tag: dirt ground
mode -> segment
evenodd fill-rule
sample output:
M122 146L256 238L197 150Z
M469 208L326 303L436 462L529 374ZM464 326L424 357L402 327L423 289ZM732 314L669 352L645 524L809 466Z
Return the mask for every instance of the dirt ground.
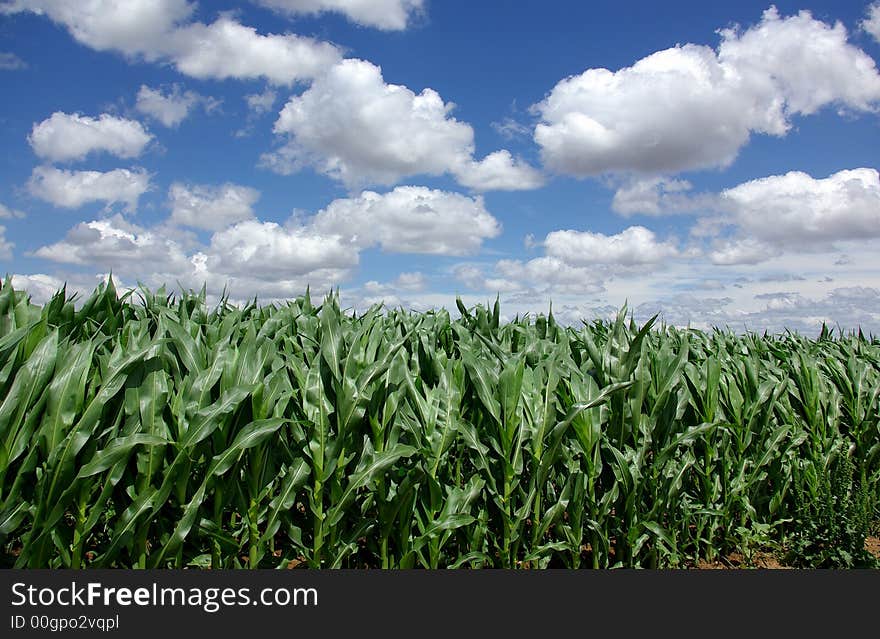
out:
M875 536L871 536L866 539L866 548L871 554L880 559L880 537Z
M740 553L732 553L728 556L718 559L713 562L701 561L694 568L701 569L717 570L746 568L769 569L789 569L791 568L780 563L776 557L769 553L758 551L753 554L750 561ZM880 537L871 536L866 538L866 548L871 554L880 559Z
M736 552L724 557L711 562L703 560L697 563L696 568L701 569L718 570L748 568L769 569L788 569L790 568L780 563L772 554L764 552L758 551L753 553L750 560L741 554Z

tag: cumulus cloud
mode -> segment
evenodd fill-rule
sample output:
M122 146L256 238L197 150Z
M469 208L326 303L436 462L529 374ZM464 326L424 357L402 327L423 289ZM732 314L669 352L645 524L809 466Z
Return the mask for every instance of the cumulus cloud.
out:
M427 278L420 272L403 272L394 281L380 282L374 280L366 281L361 288L350 288L342 291L342 297L347 307L353 308L357 312L364 312L375 305L379 305L385 308L402 308L415 311L424 311L435 307L421 299L419 294L425 291L427 284ZM426 296L433 297L430 291Z
M136 109L140 112L149 116L170 128L176 127L188 116L191 111L203 98L198 94L192 91L183 91L179 85L174 84L167 93L163 93L161 89L154 89L142 84L137 95Z
M19 70L27 68L27 64L20 57L13 53L9 52L0 52L0 70Z
M55 162L84 159L89 153L104 152L123 158L132 158L141 155L152 137L139 122L110 115L105 113L96 118L73 113L55 112L47 119L34 125L28 140L37 156Z
M861 23L862 29L873 37L878 42L880 42L880 2L875 2L867 8L867 16Z
M248 111L246 115L244 126L234 132L234 136L240 138L249 136L253 133L255 122L262 116L271 111L275 104L278 96L276 91L270 86L267 86L262 93L249 94L244 96Z
M458 264L451 271L463 292L477 292L479 297L462 296L468 304L483 301L500 291L502 312L509 318L516 314L546 312L551 301L554 315L560 322L580 325L580 319L613 318L625 301L640 323L660 311L662 322L708 330L715 326L737 330L780 331L788 328L815 335L822 321L849 329L859 327L880 335L880 277L872 267L880 239L867 245L850 242L844 246L853 257L848 267L832 267L840 251L781 256L773 261L773 266L715 266L707 259L677 258L660 268L615 271L596 266L572 266L557 258L546 257L528 261L504 260L491 264L473 262ZM451 292L449 297L421 295L422 300L430 299L454 311L454 299ZM834 282L825 277L832 269Z
M452 105L445 104L437 92L429 88L417 95L405 86L385 84L379 67L363 60L349 59L335 66L301 95L292 97L282 110L275 125L275 133L290 135L291 140L284 150L283 160L294 170L310 165L322 172L351 185L361 182L392 184L404 176L422 173L438 175L460 162L463 155L467 155L473 143L473 129L449 116Z
M778 291L753 295L753 303L748 310L739 308L732 298L709 299L692 296L683 296L667 302L647 302L640 305L641 315L649 314L652 309L659 309L667 322L682 326L688 324L703 328L716 327L738 330L781 332L787 330L793 330L809 336L815 336L821 328L822 324L854 330L860 327L866 332L880 330L880 289L864 287L839 287L809 295L794 291Z
M695 196L690 194L692 187L689 181L659 177L632 178L617 189L612 201L612 210L625 217L637 214L656 216L696 211L705 206L712 206L712 196Z
M710 256L712 263L720 265L758 264L781 254L780 248L754 238L741 238L739 239L731 239L717 242Z
M156 60L161 54L164 37L179 23L189 19L196 5L185 0L128 0L124 3L113 0L81 0L77 2L62 0L12 0L0 6L2 13L31 12L48 16L53 21L65 27L75 40L98 51L115 50L131 56L143 56L149 60Z
M673 240L660 241L652 231L640 226L632 226L617 234L609 235L585 231L563 230L550 232L541 242L530 241L531 246L543 246L545 255L530 260L500 259L488 268L484 265L469 263L458 264L452 271L454 277L471 290L495 293L504 293L523 310L568 296L596 295L605 292L610 282L661 268L666 269L672 261L689 258L691 253L680 251Z
M268 86L263 92L256 94L249 94L244 97L250 111L258 115L264 114L271 110L277 99L277 92Z
M18 210L10 208L1 203L0 204L0 219L22 218L26 217L24 213Z
M494 153L480 161L474 159L474 133L471 126L452 117L453 104L444 102L437 92L427 87L418 95L405 86L386 84L378 67L364 60L348 59L333 67L327 74L320 77L301 95L292 97L281 111L274 127L276 134L288 137L287 143L275 152L264 155L262 165L286 175L310 167L352 187L374 184L391 185L406 177L420 174L435 175L451 173L462 183L476 190L533 188L542 182L538 173L505 151Z
M49 274L36 273L27 275L15 274L12 275L12 285L15 290L25 290L31 298L31 301L36 304L44 304L58 291L62 289L65 285L65 280ZM72 293L71 287L68 287L68 292Z
M423 10L426 0L255 0L258 4L292 16L303 15L314 15L325 12L333 12L341 14L356 24L386 30L406 30L410 18Z
M247 220L212 234L209 245L192 254L190 262L192 267L185 278L195 284L207 283L209 289L216 293L223 289L240 298L250 298L257 295L269 300L302 294L308 285L314 290L326 290L351 278L359 260L358 252L342 242L338 236L323 235L305 227L280 225L276 223Z
M358 254L336 236L319 234L305 228L284 228L275 223L252 220L242 222L213 235L207 253L209 270L231 274L270 278L300 276L322 269L345 270L358 264Z
M743 234L761 241L781 245L827 244L834 241L880 237L880 174L873 167L841 171L824 178L816 179L805 173L796 171L749 181L722 192L719 198Z
M413 293L425 290L427 283L426 277L420 272L403 272L394 281L382 283L374 280L366 282L363 286L363 290L371 299L380 297L383 298L388 298L402 292Z
M533 133L547 167L557 172L582 177L617 172L672 173L688 169L729 166L754 132L783 137L790 129L792 116L811 114L832 103L855 111L874 111L880 98L880 75L872 58L848 42L846 28L839 22L831 26L815 19L807 10L783 19L774 7L764 12L761 22L745 31L721 29L721 43L717 51L707 46L688 44L656 52L617 72L596 68L563 80L532 110L542 118Z
M730 325L733 317L730 307L735 301L729 297L708 297L687 293L681 293L662 299L646 301L635 305L632 309L633 315L637 322L644 322L658 313L661 323L674 326L710 329L714 327L723 328Z
M119 215L77 224L62 240L39 248L32 255L60 263L97 267L120 275L124 279L158 284L178 282L197 289L206 283L211 294L219 294L225 289L241 300L257 294L268 300L301 294L307 285L316 290L337 286L350 279L359 263L361 250L376 246L388 251L445 255L461 255L479 250L483 240L500 233L500 224L485 210L482 199L418 187L401 187L383 196L369 191L355 198L337 200L314 216L293 215L284 225L254 219L252 208L260 193L239 185L196 186L177 183L169 191L172 213L167 220L151 227L137 226ZM421 272L404 272L393 282L375 285L391 294L420 292L427 280ZM206 242L181 228L182 223L214 231Z
M392 284L394 287L408 291L420 291L424 290L427 284L425 276L419 272L405 272L400 274Z
M196 4L185 0L89 0L73 3L62 0L13 0L0 6L3 13L31 12L46 15L53 21L65 27L78 42L98 51L115 51L132 58L156 62L170 62L182 73L198 78L232 78L247 79L264 78L273 83L287 85L311 78L341 59L341 54L335 45L292 34L262 34L224 14L211 24L190 21Z
M135 210L139 199L150 187L150 176L143 168L117 169L108 172L90 171L70 171L47 166L35 167L28 183L28 189L31 194L58 207L75 209L92 202L104 202L109 206L115 204L122 204L129 210Z
M207 246L194 245L168 225L149 228L134 225L118 215L106 219L79 223L60 241L40 248L34 252L34 256L60 263L104 268L124 278L156 285L175 282L198 289L205 283L214 295L226 290L240 298L256 296L283 297L301 293L307 284L320 288L347 279L359 256L335 237L323 237L302 228L286 228L274 223L264 223L252 220L242 222L214 234Z
M254 217L253 207L260 196L260 192L252 188L230 183L217 186L201 185L189 185L181 183L173 183L169 190L169 198L171 213L170 221L174 224L209 230L221 230L231 225Z
M110 273L83 273L76 271L64 271L51 274L46 273L12 274L12 284L15 289L26 291L32 303L42 305L46 303L58 292L64 289L68 298L75 295L74 304L78 308L92 294L100 282L107 283L111 277ZM126 284L114 273L112 277L116 290L123 294L132 288Z
M8 241L5 236L6 228L5 226L0 225L0 260L8 261L12 260L13 254L14 243Z
M342 58L339 50L331 44L292 34L280 35L276 34L260 35L254 28L243 25L226 16L222 16L210 25L199 23L190 24L170 34L174 49L172 56L176 67L180 72L198 78L225 79L229 78L244 79L263 78L275 84L286 85L313 78Z
M500 293L507 293L521 290L524 286L522 282L503 278L496 272L488 276L484 269L477 265L473 264L457 264L452 271L454 277L468 288L477 291L486 291Z
M660 242L652 231L642 226L632 226L615 235L569 230L554 231L547 235L543 243L547 254L560 259L570 265L580 265L607 264L626 266L633 266L659 263L679 254L677 247L672 241Z
M357 197L336 200L314 217L310 226L318 232L343 237L350 245L360 247L378 246L388 252L452 255L464 255L478 251L483 241L498 236L501 231L500 223L486 210L482 197L472 198L459 194L429 189L425 187L403 186L385 194L366 191Z
M874 167L840 171L822 179L797 171L755 179L716 193L691 194L688 182L663 178L636 178L618 189L612 204L613 209L623 215L638 213L652 215L703 212L689 232L692 238L711 242L707 254L715 265L758 264L788 252L821 251L844 241L862 242L880 237L880 174Z
M604 290L603 275L595 269L571 264L556 256L544 256L523 262L518 260L501 260L495 264L494 271L500 277L487 279L483 284L491 286L490 290L504 291L503 285L516 290L530 289L557 294L570 294L579 295L599 293Z
M131 274L137 277L162 271L173 274L185 272L189 263L184 248L180 243L156 230L147 229L128 222L121 216L117 215L106 219L80 223L73 227L61 241L39 248L34 252L34 256L61 263L96 266L124 274Z
M529 190L538 188L544 184L544 179L540 172L527 164L523 160L514 158L507 150L501 150L490 154L480 161L469 161L461 168L455 171L457 181L464 186L477 191L505 190L509 191L518 190Z
M608 282L616 278L639 273L644 274L648 268L666 267L671 260L689 257L689 253L680 251L672 240L660 241L652 231L640 226L632 226L613 236L584 231L562 230L550 232L542 242L533 242L533 246L543 246L545 255L529 260L503 259L496 262L488 270L483 264L463 263L455 266L452 271L454 277L468 288L476 291L509 293L520 303L539 300L543 302L547 296L592 295L604 292Z

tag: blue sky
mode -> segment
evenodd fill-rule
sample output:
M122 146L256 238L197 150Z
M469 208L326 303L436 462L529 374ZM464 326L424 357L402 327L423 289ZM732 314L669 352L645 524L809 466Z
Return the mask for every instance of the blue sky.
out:
M550 303L563 322L611 315L625 302L642 318L660 311L666 321L684 326L813 331L823 322L880 333L880 118L880 3L846 2L629 3L521 0L515 3L424 0L254 0L249 2L5 0L0 9L0 144L0 267L39 302L63 285L86 292L111 271L119 284L200 288L269 301L339 286L345 303L358 309L379 301L415 309L483 302L500 294L505 314L546 312Z

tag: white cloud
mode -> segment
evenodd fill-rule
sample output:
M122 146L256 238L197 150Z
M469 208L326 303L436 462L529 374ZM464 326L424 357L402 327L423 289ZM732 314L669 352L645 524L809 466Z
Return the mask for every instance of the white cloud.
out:
M776 331L788 328L813 334L823 322L880 333L880 278L874 265L880 241L843 243L838 250L819 253L782 255L763 265L715 266L709 261L675 260L659 269L619 272L611 278L598 265L572 266L552 256L528 261L502 260L494 264L466 263L437 274L436 282L445 282L445 292L432 290L421 273L408 273L390 282L371 282L359 288L343 288L344 299L356 299L359 310L377 302L419 310L444 306L455 314L455 297L459 287L450 281L450 274L474 292L462 295L466 304L484 303L500 291L503 317L510 318L516 313L546 313L550 302L557 321L579 325L581 319L611 318L626 300L639 322L660 311L664 322L704 329L714 326ZM100 261L101 274L112 268L116 281L142 281L153 288L163 283L196 289L207 283L209 296L218 296L227 285L232 301L243 301L257 295L262 303L299 295L309 283L315 296L351 277L357 255L335 237L312 243L315 233L310 228L245 222L244 227L207 246L186 246L178 231L165 227L139 229L117 217L71 231L58 248L41 252L61 262L94 265ZM55 272L47 286L53 293L57 284L72 277ZM304 262L304 246L318 246L316 259ZM284 267L271 272L263 253ZM851 258L848 264L841 264L841 251Z
M283 147L263 157L263 166L287 175L309 166L352 187L374 184L391 185L409 176L451 173L462 183L477 190L533 188L541 183L540 175L505 151L494 153L481 161L474 160L474 132L470 125L460 122L450 115L455 105L445 102L435 90L426 87L419 95L404 86L385 83L380 68L364 60L348 59L335 66L301 95L292 97L281 111L274 131L289 138Z
M470 263L459 264L452 268L452 275L468 289L488 294L505 294L506 299L538 305L543 305L550 297L572 295L580 296L597 294L603 291L606 274L594 268L569 265L558 257L544 256L527 261L508 259L500 260L489 267Z
M473 143L473 129L449 116L453 105L445 104L437 92L429 88L417 95L405 86L385 84L379 67L362 60L348 59L335 66L301 95L292 97L282 110L275 125L276 133L292 136L284 151L284 158L294 170L310 165L322 172L353 186L361 182L391 184L406 176L418 174L440 175L470 154Z
M449 255L463 255L477 252L485 239L496 237L502 231L499 222L486 210L482 199L422 187L404 186L382 195L367 190L357 197L336 200L314 217L310 226L319 233L340 236L353 246L366 247L377 245L389 252Z
M868 7L867 16L861 23L862 29L873 37L878 42L880 42L880 2L875 2Z
M612 201L612 210L625 217L637 214L656 216L695 211L703 204L709 204L708 199L693 196L688 193L693 187L688 181L658 177L632 179L617 189Z
M664 322L703 329L728 326L735 330L781 330L787 327L813 334L824 320L847 328L862 327L880 334L880 278L875 265L880 243L879 239L864 242L848 241L831 250L803 253L783 253L762 264L714 265L707 254L690 258L686 256L671 260L661 268L610 270L597 266L560 268L560 274L572 273L570 277L552 277L561 260L537 262L502 261L484 273L484 266L468 264L461 274L471 276L470 289L494 296L495 287L483 283L490 275L508 279L513 286L506 292L502 288L501 306L503 314L546 312L550 300L558 321L579 325L581 318L613 317L624 302L633 310L637 321L643 321L660 311ZM851 258L841 265L843 252ZM528 281L529 270L538 281Z
M405 30L411 16L423 10L425 0L256 0L257 4L291 15L313 15L325 12L334 12L342 14L356 24L386 30Z
M358 253L334 236L322 236L306 228L286 228L271 222L245 221L213 234L207 246L195 244L190 237L167 225L148 228L135 225L118 215L106 219L80 223L70 230L61 241L38 248L33 256L64 264L98 267L126 279L155 285L180 283L186 287L199 288L205 283L212 294L218 295L225 289L240 300L257 295L268 297L288 297L302 293L307 285L320 289L346 280L358 262Z
M28 189L31 194L58 207L69 208L78 208L88 203L102 201L108 205L123 204L129 210L136 209L138 200L150 187L150 175L143 169L116 169L108 172L90 171L72 171L45 166L35 167L28 183Z
M512 292L521 290L525 285L521 282L503 278L504 277L491 277L486 274L483 268L474 264L458 264L452 270L454 277L468 288L477 291L502 292Z
M875 111L880 100L880 79L875 62L869 55L847 41L847 30L841 22L830 25L814 19L809 11L801 11L796 15L782 19L775 7L765 11L761 23L741 33L733 29L721 30L722 40L718 56L721 64L740 73L746 84L758 95L762 84L772 83L776 105L761 104L787 129L789 116L794 114L811 115L827 105L834 104L860 111ZM785 105L777 104L782 99Z
M22 218L26 217L24 213L18 210L9 208L0 202L0 219Z
M364 292L373 297L380 296L386 298L393 296L400 292L419 292L425 290L427 283L425 276L420 272L403 272L394 281L383 283L373 280L366 282L363 287Z
M239 223L212 236L209 248L206 252L208 269L214 272L239 276L270 279L301 277L320 270L331 270L344 271L358 265L358 252L335 236L319 234L310 229L300 227L284 228L275 223L252 220Z
M182 91L179 85L175 84L167 94L163 94L162 89L154 89L142 84L137 95L136 109L140 112L150 116L167 127L176 127L188 116L192 108L200 102L200 96L192 91Z
M225 289L237 300L259 295L265 300L300 295L308 284L315 290L336 286L352 277L362 250L375 245L389 251L458 255L479 250L483 239L499 234L501 225L485 210L481 199L419 187L401 187L385 195L367 192L356 198L338 200L309 219L296 214L284 225L250 218L227 225L239 215L252 216L252 206L259 194L254 190L230 184L214 187L175 184L170 191L173 212L166 221L151 227L136 226L120 215L78 224L62 240L39 248L33 256L61 263L97 267L131 281L141 281L154 285L177 282L196 289L207 283L208 291L217 296ZM404 272L394 282L378 285L391 294L419 292L427 285L421 272ZM215 230L206 244L178 225L185 219L189 225ZM215 218L208 223L201 215L222 210L224 223Z
M880 329L880 289L868 286L849 286L829 288L810 294L794 291L775 291L763 293L746 293L749 299L748 308L744 308L742 303L729 297L721 298L709 298L693 295L680 295L664 300L645 301L635 309L636 318L641 321L659 311L665 322L679 326L691 325L696 328L727 327L738 330L781 332L785 330L794 330L811 337L817 336L823 322L832 329L838 326L852 331L861 326L866 333Z
M315 291L326 290L333 286L350 279L359 261L358 251L341 243L338 237L320 235L305 227L286 227L270 222L247 220L212 235L209 246L194 253L190 260L192 268L185 278L196 286L207 283L208 289L216 294L225 289L233 296L244 299L260 296L264 300L287 298L302 294L308 285Z
M277 99L277 92L272 88L267 86L262 93L250 94L244 96L248 109L245 120L244 126L234 132L234 136L240 138L247 137L253 133L255 122L262 116L272 110Z
M15 290L25 290L31 298L32 303L39 304L45 304L55 293L63 288L65 284L64 280L54 276L46 274L32 274L26 275L12 274L12 285ZM68 288L68 293L74 292Z
M482 269L475 265L471 264L458 264L453 269L453 273L456 279L464 283L467 287L478 290L483 289L484 274Z
M400 274L393 284L396 287L408 291L420 291L424 290L427 284L425 276L419 272L405 272Z
M541 173L521 160L513 158L507 150L501 150L490 154L480 161L469 161L463 168L456 170L457 181L464 186L477 191L505 190L509 191L518 190L529 190L538 188L544 184L544 179Z
M672 241L659 242L653 232L643 226L632 226L615 235L569 230L554 231L547 235L544 241L545 250L549 256L558 258L570 265L582 266L599 264L609 265L634 266L660 263L669 258L676 256L680 253Z
M658 178L633 179L618 190L611 207L623 215L638 213L652 215L703 212L689 232L692 238L712 241L707 254L716 265L759 264L787 252L817 252L845 240L864 241L880 237L880 173L871 167L840 171L825 178L815 178L805 173L796 171L749 181L717 193L690 194L688 182Z
M132 158L140 155L152 137L139 122L102 113L98 118L55 111L50 117L34 126L28 140L34 151L39 157L53 161L81 160L92 152L105 152L123 158Z
M719 242L715 247L710 256L712 263L719 265L758 264L781 254L780 248L753 238L741 238Z
M0 11L6 13L29 12L45 15L55 22L64 26L75 40L98 51L115 50L130 56L143 56L149 60L157 60L166 44L164 38L179 23L189 19L196 5L185 0L127 0L123 2L116 0L81 0L74 2L67 0L13 0L1 6Z
M795 172L753 180L724 191L719 195L722 205L730 212L731 218L746 236L779 245L792 245L799 250L806 244L825 244L839 240L875 238L880 236L880 173L871 167L840 171L825 178L816 179L805 173Z
M840 23L830 26L813 18L807 10L783 19L773 7L765 12L760 23L743 32L727 29L720 31L722 40L717 52L706 46L688 44L657 52L618 72L595 68L557 83L546 99L532 108L542 119L534 131L545 165L556 172L582 177L612 172L643 172L652 174L729 165L754 132L782 136L791 128L791 116L810 114L831 103L857 111L874 111L880 96L880 77L873 59L847 41L846 28Z
M39 248L34 252L34 256L61 263L98 266L125 275L132 275L137 279L145 279L148 274L153 278L162 274L175 274L187 272L189 263L184 248L180 243L156 230L147 229L127 222L123 217L117 215L106 219L79 223L69 231L64 239L56 243Z
M530 289L557 294L595 294L604 290L603 275L595 269L571 264L556 256L544 256L524 262L516 260L501 260L495 264L494 270L501 278L488 278L483 284L493 291L516 290Z
M64 288L68 299L75 295L74 306L80 308L85 300L89 298L101 281L106 284L110 278L110 273L83 273L75 271L70 272L18 274L12 274L12 284L15 289L26 291L33 304L44 305L58 292ZM112 279L117 291L122 295L132 288L124 284L117 275L113 274Z
M249 110L258 115L262 115L272 109L277 99L277 93L271 87L267 87L262 93L245 95L245 99L248 106Z
M223 15L210 25L195 23L181 28L170 34L174 49L172 55L176 68L182 73L198 78L225 79L229 78L244 79L264 78L273 84L286 85L316 77L341 58L339 50L331 44L292 34L280 35L276 34L260 35L254 28L243 25Z
M0 260L8 261L12 260L13 254L14 243L8 241L5 236L6 228L5 226L0 225Z
M9 52L0 52L0 70L19 70L24 69L28 66L20 57L13 53Z
M698 217L694 224L689 231L689 235L693 238L711 238L718 237L726 227L731 226L729 220L721 213L716 215L707 215Z
M653 232L643 227L633 226L615 235L567 230L555 231L548 234L543 242L532 244L544 246L545 255L529 260L503 259L496 262L488 272L483 266L471 263L459 264L451 270L455 278L471 290L495 293L507 293L506 299L513 301L519 310L534 310L552 300L565 299L569 296L591 296L605 293L610 281L632 276L641 277L653 270L666 269L673 259L687 258L690 254L680 252L672 241L660 242Z
M405 276L410 275L424 280L424 276L420 273L404 273L393 281L389 282L368 281L361 287L350 287L340 289L341 301L344 307L359 313L363 313L375 306L380 306L387 310L401 308L408 311L425 312L443 307L454 308L454 298L446 293L437 293L424 290L426 282L422 281L419 287L413 287L401 283Z
M183 0L85 0L76 3L63 0L13 0L0 8L4 13L31 12L46 15L55 22L65 27L78 42L98 51L117 51L131 58L157 62L170 62L182 73L199 78L232 78L247 79L264 78L276 84L289 85L295 82L310 79L342 58L335 45L292 34L261 34L224 14L210 25L189 21L196 4Z
M252 188L230 183L217 186L199 185L188 185L174 182L169 189L169 199L172 212L169 222L196 228L219 231L235 223L250 219L254 216L253 207L260 196L260 192Z
M546 255L525 261L512 259L500 259L488 271L481 265L470 263L456 265L452 271L455 278L470 289L477 291L505 293L518 304L544 304L551 299L598 294L605 292L608 282L629 276L642 277L649 272L667 268L672 261L691 257L690 253L680 251L672 241L659 241L653 231L634 225L615 235L567 230L554 231L548 234L543 242L532 244L544 246Z
M492 122L491 127L506 140L511 140L517 138L525 138L530 136L531 132L531 128L519 122L511 117L505 117L500 121Z

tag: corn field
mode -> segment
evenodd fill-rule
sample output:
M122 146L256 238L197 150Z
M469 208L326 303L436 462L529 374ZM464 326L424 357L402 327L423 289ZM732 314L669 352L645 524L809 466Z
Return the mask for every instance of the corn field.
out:
M823 329L819 338L676 329L650 321L638 327L622 309L616 320L561 326L548 314L501 323L498 304L459 309L458 319L443 310L419 313L375 307L362 314L343 311L333 293L315 306L307 295L282 305L208 306L204 292L175 295L141 289L121 296L109 281L80 302L62 290L41 307L7 281L0 289L0 559L6 567L55 568L118 567L129 568L446 567L678 567L767 544L805 554L831 526L857 546L880 517L880 340ZM811 547L804 530L819 531Z

